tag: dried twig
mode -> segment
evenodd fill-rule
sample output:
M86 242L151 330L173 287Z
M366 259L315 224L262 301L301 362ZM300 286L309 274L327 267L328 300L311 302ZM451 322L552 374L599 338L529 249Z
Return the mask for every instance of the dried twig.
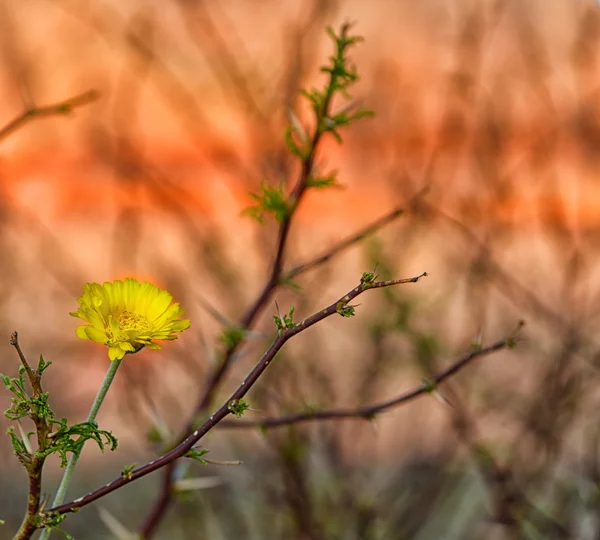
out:
M54 104L43 106L35 106L26 110L0 129L0 142L32 120L45 117L67 115L71 113L74 109L91 103L99 98L99 93L93 89L84 93Z

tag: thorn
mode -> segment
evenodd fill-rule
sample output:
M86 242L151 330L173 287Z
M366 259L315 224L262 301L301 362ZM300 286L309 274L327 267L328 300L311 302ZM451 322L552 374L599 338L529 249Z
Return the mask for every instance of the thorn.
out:
M21 437L23 443L27 451L31 456L33 455L33 451L28 437L26 433L23 428L20 420L17 421L17 422Z
M454 405L442 394L438 388L437 388L432 391L432 395L433 395L442 403L454 409L455 409Z
M198 477L194 478L186 478L175 481L174 487L177 492L194 491L212 488L222 485L225 482L219 477Z

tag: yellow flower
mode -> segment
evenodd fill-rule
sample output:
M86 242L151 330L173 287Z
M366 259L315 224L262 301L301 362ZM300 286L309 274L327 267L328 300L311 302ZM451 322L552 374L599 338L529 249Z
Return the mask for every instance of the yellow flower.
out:
M172 295L148 282L141 283L130 277L124 281L118 280L102 284L88 283L83 286L84 292L78 300L80 306L76 312L70 314L91 324L77 327L76 333L79 338L105 344L109 348L108 355L112 361L122 359L126 353L134 353L145 347L156 349L162 348L153 340L176 340L175 332L181 332L190 327L190 319L178 319L185 313L178 303L173 303Z

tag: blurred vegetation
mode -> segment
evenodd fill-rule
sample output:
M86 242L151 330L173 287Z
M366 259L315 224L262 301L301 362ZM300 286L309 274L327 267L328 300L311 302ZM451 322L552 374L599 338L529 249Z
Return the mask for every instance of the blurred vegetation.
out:
M247 337L213 403L237 386L274 334L272 301L245 334L236 323L259 292L273 260L278 225L268 219L263 227L240 214L267 178L287 193L299 171L283 140L288 109L298 103L298 89L314 86L319 66L330 51L324 28L351 19L366 42L352 55L362 77L354 94L377 115L346 130L343 145L327 144L318 163L324 179L334 168L343 187L303 201L289 238L286 270L308 261L396 207L406 210L377 232L278 289L274 297L285 312L293 304L298 319L321 308L354 285L363 271L375 268L382 279L431 273L418 287L387 289L363 298L354 319L331 318L289 342L251 395L244 418L257 419L316 409L367 405L410 390L473 348L507 335L522 318L528 323L518 348L478 360L435 392L374 419L313 422L267 430L214 430L204 443L214 459L244 461L235 467L183 463L172 471L181 487L154 537L174 539L404 539L600 538L600 431L597 420L600 352L595 335L600 313L598 150L600 128L598 104L600 12L595 1L384 2L321 1L155 2L36 1L4 4L0 112L5 126L22 111L96 90L101 99L73 111L69 118L35 118L0 143L0 254L2 261L0 328L6 336L19 329L23 348L54 362L46 387L66 416L83 417L105 368L105 353L76 342L69 317L83 282L131 275L158 280L186 307L196 331L157 359L150 354L124 365L100 424L119 436L120 452L107 456L86 448L71 493L75 498L116 478L125 464L153 459L163 440L180 432L223 351ZM67 529L77 539L111 538L109 514L133 532L140 530L161 491L162 474L156 472L70 517ZM17 529L26 503L25 481L6 438L0 440L0 534ZM16 359L6 343L0 362L0 371L9 373ZM58 470L46 476L48 495L58 480ZM8 407L8 395L1 393L0 408Z

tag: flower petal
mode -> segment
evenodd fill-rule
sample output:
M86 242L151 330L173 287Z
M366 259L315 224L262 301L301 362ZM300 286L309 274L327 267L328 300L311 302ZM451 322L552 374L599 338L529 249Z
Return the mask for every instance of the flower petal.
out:
M119 347L117 346L115 347L110 347L108 353L109 357L111 361L120 360L125 356L126 352Z

